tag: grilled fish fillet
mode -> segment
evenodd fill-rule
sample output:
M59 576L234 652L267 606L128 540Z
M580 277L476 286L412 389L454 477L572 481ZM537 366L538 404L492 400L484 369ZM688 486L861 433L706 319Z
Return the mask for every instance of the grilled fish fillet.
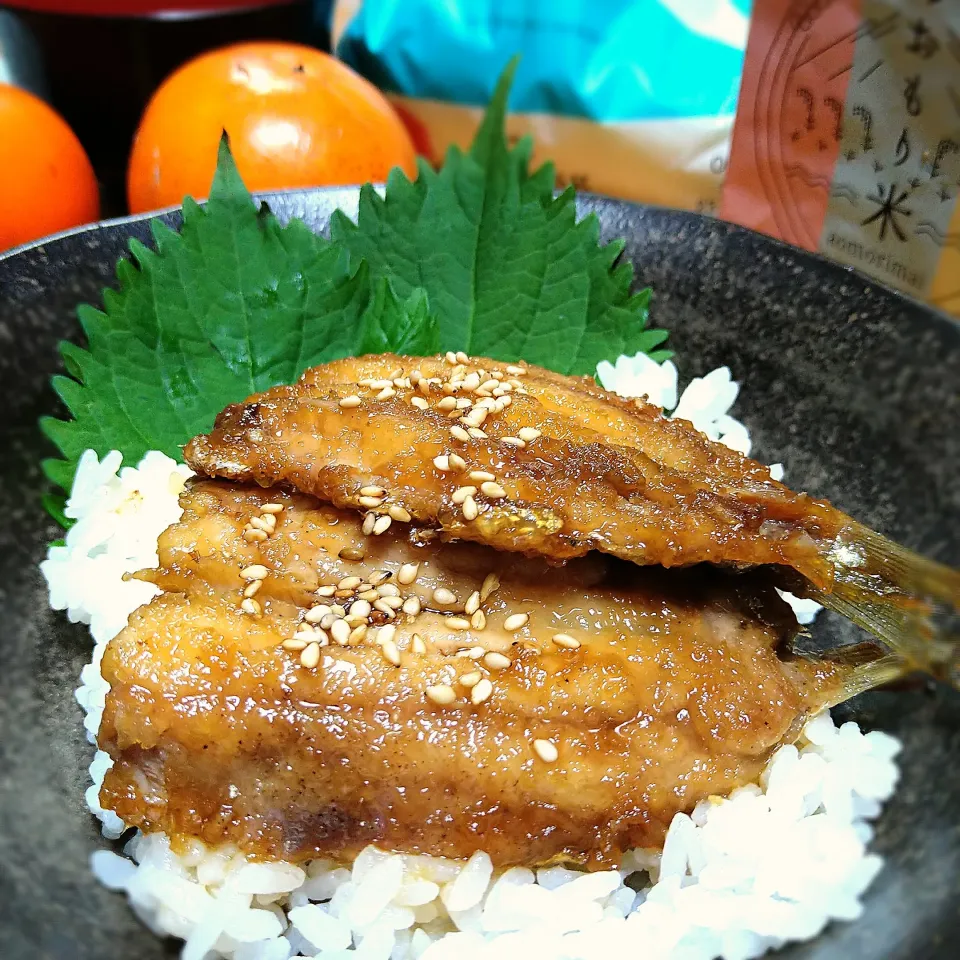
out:
M341 506L363 507L360 488L376 483L388 492L379 513L398 503L417 520L438 525L450 536L485 543L500 548L565 560L597 549L639 563L671 567L707 561L741 564L787 564L821 587L830 583L833 571L828 554L839 533L853 521L833 508L772 480L768 468L707 439L684 421L668 419L647 402L621 399L583 378L569 378L534 367L510 367L480 359L453 366L443 358L411 358L386 355L342 360L308 370L296 385L277 387L223 410L211 434L195 438L185 449L186 461L197 473L272 486L280 482ZM452 496L462 486L476 486L477 517L469 520ZM475 470L491 474L504 496L489 496L469 474ZM470 430L473 422L487 436L454 437L450 429ZM462 457L462 469L437 464L435 457ZM499 403L510 405L483 415L477 408Z
M666 418L646 401L621 399L584 378L569 378L527 365L508 366L485 358L416 358L382 355L337 361L308 370L296 385L278 387L223 410L209 435L197 437L185 448L186 461L200 474L269 485L282 484L342 506L368 510L368 527L391 510L442 530L443 535L562 562L596 549L643 565L684 566L706 561L731 566L777 565L780 586L816 599L853 620L896 650L909 663L960 685L960 650L955 638L930 621L928 599L960 610L960 573L918 556L875 533L826 502L793 491L771 478L768 468L706 438L685 421ZM370 498L361 491L371 485L383 488L383 497Z
M805 716L843 697L841 669L787 657L782 652L797 624L760 571L736 576L705 566L681 571L633 565L596 553L561 566L472 543L447 543L409 524L395 523L381 535L364 535L361 515L297 493L202 480L183 492L184 517L160 537L160 569L141 573L166 592L139 610L106 650L101 669L110 685L98 741L114 760L101 791L101 803L144 831L164 830L178 840L228 841L261 858L352 857L370 842L389 849L462 858L484 848L498 865L562 862L610 866L627 847L657 845L675 812L755 778L775 747L794 738ZM383 449L394 451L398 421L387 417ZM396 402L410 430L418 419ZM321 418L342 416L323 400ZM429 478L445 491L446 476Z

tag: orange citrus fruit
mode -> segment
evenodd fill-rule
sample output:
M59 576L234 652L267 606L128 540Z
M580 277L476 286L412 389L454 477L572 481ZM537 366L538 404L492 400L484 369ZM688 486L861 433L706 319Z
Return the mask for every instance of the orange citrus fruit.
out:
M0 83L0 250L99 219L99 192L92 166L80 142L65 121L49 106L31 93L11 85Z
M127 186L130 210L135 213L181 203L183 196L206 197L214 174L220 132L227 131L238 168L249 190L260 191L294 187L355 184L384 179L396 165L412 176L416 171L414 146L404 126L381 92L342 63L313 48L281 42L241 43L207 53L182 66L163 82L148 104L136 134L128 168Z

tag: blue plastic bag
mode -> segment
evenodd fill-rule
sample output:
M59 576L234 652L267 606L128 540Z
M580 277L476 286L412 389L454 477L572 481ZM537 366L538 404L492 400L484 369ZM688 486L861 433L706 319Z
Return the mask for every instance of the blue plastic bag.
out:
M421 152L438 161L450 143L468 144L499 73L513 53L523 54L511 98L510 134L532 133L537 145L537 160L554 160L559 180L603 193L688 208L712 209L719 195L735 110L747 33L749 0L520 0L509 4L495 0L338 0L333 11L332 31L336 54L387 92L410 125Z

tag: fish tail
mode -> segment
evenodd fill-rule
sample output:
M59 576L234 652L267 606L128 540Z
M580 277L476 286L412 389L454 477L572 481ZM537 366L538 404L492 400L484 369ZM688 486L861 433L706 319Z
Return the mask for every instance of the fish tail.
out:
M960 611L960 571L923 557L869 529L861 524L854 524L851 532L853 542L862 554L863 566L866 571L878 575L885 582L908 594L945 604Z
M832 707L859 694L895 681L911 671L911 665L900 656L889 652L875 643L866 642L824 650L818 656L816 661L831 663L838 667L841 683L823 706Z
M808 596L847 618L876 637L895 652L910 667L927 671L937 678L960 688L960 634L951 622L953 614L960 612L960 572L919 556L858 524L848 532L853 534L850 540L835 547L833 553L836 575L832 590L808 589Z

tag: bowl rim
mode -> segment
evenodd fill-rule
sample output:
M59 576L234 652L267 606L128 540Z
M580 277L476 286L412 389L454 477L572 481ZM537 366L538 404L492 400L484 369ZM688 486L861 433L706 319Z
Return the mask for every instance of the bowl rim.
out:
M748 239L790 258L807 268L852 278L869 288L874 288L890 299L892 305L920 311L939 325L944 324L960 337L960 318L911 294L884 283L853 266L840 263L817 251L811 251L736 223L693 211L656 204L649 204L587 191L575 193L578 214L581 220L584 208L590 213L602 206L621 207L700 224L710 223L712 229L724 235ZM183 203L151 211L100 220L59 231L0 252L0 267L7 267L19 256L83 235L169 217L183 211ZM269 206L273 198L286 199L318 195L359 195L363 187L371 184L346 184L253 192L254 202ZM382 194L385 188L384 183L374 183L373 188ZM205 198L196 202L202 206L207 202Z

